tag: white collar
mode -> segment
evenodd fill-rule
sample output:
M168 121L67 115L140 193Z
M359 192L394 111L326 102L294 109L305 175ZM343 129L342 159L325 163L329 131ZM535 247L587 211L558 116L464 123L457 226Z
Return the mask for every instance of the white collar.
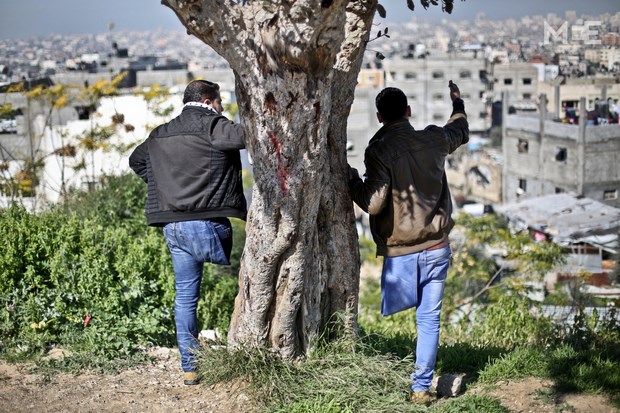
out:
M201 107L209 110L215 113L215 114L219 114L212 106L201 102L188 102L186 103L185 103L184 107L190 106Z

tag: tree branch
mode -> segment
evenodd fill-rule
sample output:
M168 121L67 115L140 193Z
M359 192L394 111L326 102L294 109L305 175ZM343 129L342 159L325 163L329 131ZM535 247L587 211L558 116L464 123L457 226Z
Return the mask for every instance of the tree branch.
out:
M467 300L455 307L451 311L456 310L466 305L470 304L480 297L483 294L494 287L491 286L494 281L501 273L504 268L505 267L501 266L481 290Z

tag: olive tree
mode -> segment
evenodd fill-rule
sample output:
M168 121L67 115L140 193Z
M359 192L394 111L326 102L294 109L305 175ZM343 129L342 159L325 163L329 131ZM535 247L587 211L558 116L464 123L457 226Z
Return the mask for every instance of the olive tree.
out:
M303 354L320 331L336 313L344 314L344 331L356 332L359 282L359 256L352 203L347 192L346 163L346 124L374 15L377 10L384 16L385 10L374 0L283 0L244 1L222 0L162 0L162 4L172 9L190 34L205 42L227 61L234 72L240 117L246 133L246 146L253 161L255 180L247 224L247 236L239 276L239 290L228 336L230 346L269 346L287 358ZM453 0L443 0L441 6L450 12ZM437 0L421 0L422 6L439 5ZM409 9L413 9L413 2L408 0Z

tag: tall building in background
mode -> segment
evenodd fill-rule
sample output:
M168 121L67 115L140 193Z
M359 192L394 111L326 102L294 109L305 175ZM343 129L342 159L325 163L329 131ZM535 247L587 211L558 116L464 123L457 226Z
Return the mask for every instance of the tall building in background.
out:
M448 81L452 80L459 86L462 96L466 103L466 109L471 131L486 131L491 127L491 121L487 103L487 90L488 80L486 59L474 53L461 53L439 56L426 56L422 58L413 58L394 57L386 60L384 64L386 75L386 86L397 87L405 92L412 110L411 123L418 128L431 124L444 125L450 115L450 101L448 93Z

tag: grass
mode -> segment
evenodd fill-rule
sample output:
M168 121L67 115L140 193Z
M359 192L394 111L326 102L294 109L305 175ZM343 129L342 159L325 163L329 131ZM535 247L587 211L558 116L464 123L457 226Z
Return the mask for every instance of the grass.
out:
M340 339L329 343L321 342L303 359L292 362L284 361L267 350L256 349L233 352L204 348L200 351L201 373L206 384L242 379L249 383L249 394L259 410L266 412L320 413L377 412L430 412L434 413L479 412L497 413L508 412L497 399L485 394L465 394L457 398L441 399L430 407L412 405L408 399L411 372L415 353L413 337L391 329L381 334L366 326L366 335L358 339ZM612 395L620 394L620 374L617 340L607 342L596 339L588 347L565 338L557 338L554 346L533 345L514 348L457 343L440 346L436 374L449 373L466 373L467 386L475 385L492 386L499 382L534 377L551 379L555 384L547 393L537 395L546 403L550 403L554 395L565 392L579 392L612 396L611 402L618 407L619 400ZM558 411L568 412L571 406L557 405Z
M545 362L543 354L540 349L530 348L518 348L511 352L508 352L502 355L480 371L479 376L479 382L483 384L493 384L503 380L513 380L520 379L531 376L538 377L545 377Z
M412 405L409 401L410 372L413 362L412 356L401 358L391 353L385 354L379 353L362 340L342 339L329 343L321 343L305 359L294 362L285 362L267 350L256 349L251 351L241 350L233 353L220 349L203 348L200 353L202 378L207 385L241 378L249 382L252 398L261 410L267 412L311 412L315 413L348 412L484 412L495 413L505 412L497 400L487 396L472 395L441 401L430 408ZM463 348L454 347L461 353Z
M78 352L68 355L61 359L39 359L35 361L34 371L41 374L45 377L50 377L60 372L79 374L87 371L104 374L114 374L127 369L133 368L137 365L148 361L152 358L140 350L120 357L112 358L101 355L91 354L84 352Z
M255 401L266 411L290 411L301 412L305 411L348 412L408 412L412 411L407 400L409 380L407 371L411 364L411 358L400 359L392 355L370 354L370 349L359 342L347 339L343 339L319 346L303 360L290 363L282 360L267 350L238 351L232 354L226 351L205 349L201 352L202 366L209 366L200 371L206 384L218 382L223 378L230 379L242 377L249 381Z
M495 413L507 413L509 412L497 399L483 395L464 395L464 396L443 401L441 401L431 407L428 411L432 413L460 413L464 412Z

